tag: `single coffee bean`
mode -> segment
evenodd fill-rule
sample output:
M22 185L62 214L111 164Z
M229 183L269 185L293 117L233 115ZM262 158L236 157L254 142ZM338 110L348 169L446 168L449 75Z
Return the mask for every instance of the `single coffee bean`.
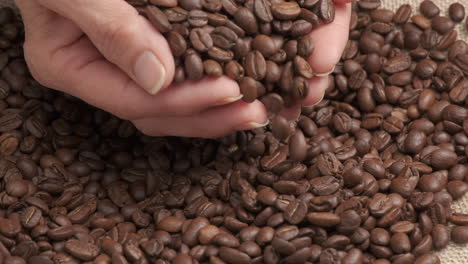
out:
M396 24L401 24L406 23L409 19L411 15L412 9L410 5L408 4L404 4L400 6L395 13L393 20Z
M447 33L453 29L455 25L454 25L453 21L448 18L449 17L441 16L437 16L433 18L432 19L432 28L439 33L442 34L442 35Z
M215 46L225 49L230 49L235 46L238 39L238 37L236 33L228 27L220 26L221 27L216 27L211 34L212 42L213 42Z
M212 48L213 46L213 42L214 42L210 34L204 30L200 28L195 28L190 32L189 36L190 42L194 48L196 50L200 52L205 52Z
M203 63L204 71L206 75L216 77L221 77L223 73L223 70L221 65L217 62L213 60L205 60Z
M439 14L440 13L440 9L439 8L433 1L429 0L426 0L422 1L419 8L420 8L420 12L425 16L429 18L431 18Z
M234 61L230 61L225 65L224 72L228 77L238 81L242 79L244 76L244 69L238 62Z
M320 0L318 4L318 14L320 17L322 19L327 23L334 21L335 15L335 6L333 1L331 0Z
M452 241L458 244L464 244L468 243L468 227L466 226L457 226L452 229L451 236Z
M294 59L294 68L296 72L297 73L303 77L307 79L309 79L313 77L314 75L313 71L309 64L306 60L299 56L295 56Z
M276 44L275 46L274 40L270 37L266 35L260 34L255 37L252 42L252 48L257 50L265 57L267 57L273 55L278 50Z
M273 16L270 7L270 2L269 2L265 0L254 0L254 10L255 14L261 22L268 23L272 21L273 20Z
M248 53L245 59L244 66L247 76L249 76L256 80L261 80L265 77L267 68L265 59L262 54L258 51L251 51L253 52Z
M462 22L465 17L465 9L463 5L457 2L458 3L452 3L449 7L449 15L451 19L455 22Z
M179 33L175 31L171 31L167 33L167 39L171 50L173 55L176 56L182 56L185 52L187 48L187 44L183 36Z
M209 57L219 62L227 62L233 59L234 55L232 51L228 50L226 50L216 47L212 47L208 52Z
M147 6L145 10L149 20L156 28L158 30L162 33L165 33L170 31L172 27L165 13L161 11L158 7L154 6Z
M192 50L193 51L188 51L184 61L185 67L185 73L187 77L187 79L195 81L200 80L203 76L203 63L201 57L196 52Z
M438 256L434 254L428 253L429 254L425 254L417 258L415 262L413 263L418 264L440 264L440 260Z
M188 13L188 11L179 7L176 7L172 8L166 9L163 11L167 18L169 22L174 23L180 23L186 21ZM175 31L178 27L178 30L181 30L181 26L175 26L178 24L173 24L172 27L176 27L174 29ZM185 29L187 29L186 26Z
M240 89L243 96L244 97L242 99L246 102L252 102L257 99L258 95L258 82L254 79L251 77L245 77L241 80L240 85Z
M99 253L99 249L97 246L90 243L83 242L75 239L69 239L65 244L65 250L71 254L73 256L82 260L89 261L94 259Z
M286 20L295 19L300 14L301 10L300 6L295 2L278 2L272 4L271 10L274 17L281 20Z
M234 16L234 20L238 26L239 25L247 34L255 34L257 33L259 29L258 27L258 23L255 16L252 12L252 11L246 8L242 7L235 12Z

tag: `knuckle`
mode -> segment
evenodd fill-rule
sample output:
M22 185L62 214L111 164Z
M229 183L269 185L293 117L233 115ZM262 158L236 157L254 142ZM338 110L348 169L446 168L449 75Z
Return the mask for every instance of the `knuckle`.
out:
M135 119L135 114L134 114L129 111L124 108L126 107L114 107L114 109L111 109L111 111L114 115L123 120L130 120Z
M106 50L108 55L117 58L126 53L126 50L120 48L131 40L135 38L134 36L138 33L138 29L135 24L136 23L125 21L118 21L114 20L106 23L101 29L100 36L102 36L102 48Z
M136 121L132 121L133 124L138 131L147 136L166 136L165 134L159 131L154 130L154 128L150 128L150 126L145 122Z
M48 87L53 88L55 83L53 79L54 74L50 73L50 67L45 67L48 65L44 65L45 60L43 59L40 51L30 42L26 41L23 47L24 52L24 56L30 72L33 78L39 83L44 86Z

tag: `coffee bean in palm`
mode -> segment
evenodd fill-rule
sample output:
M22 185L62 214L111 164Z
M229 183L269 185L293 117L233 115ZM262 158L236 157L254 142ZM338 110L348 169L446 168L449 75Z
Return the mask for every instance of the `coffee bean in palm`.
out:
M243 77L240 83L240 89L243 96L243 98L242 99L246 102L253 102L258 96L258 82L254 79L251 77Z
M191 26L196 27L201 27L207 25L208 21L207 13L201 10L199 10L195 9L190 11L187 16L187 20Z
M187 48L187 43L184 38L181 34L175 31L169 31L167 35L167 39L168 43L173 55L176 56L182 56L185 52Z
M244 77L245 73L245 71L243 67L236 61L230 61L225 65L224 69L224 73L229 77L237 81L239 81Z
M205 74L209 76L218 77L222 76L223 72L222 66L217 62L213 60L205 60L203 63L204 70Z
M185 67L185 73L187 77L188 80L194 80L192 81L200 80L203 76L203 64L202 60L196 51L192 50L191 51L187 51L187 54L184 61Z
M178 7L176 7L172 8L166 9L163 11L170 23L178 23L186 21L188 13L188 11L182 8Z
M161 11L158 7L154 6L147 6L146 11L147 16L149 20L156 28L158 30L162 33L165 33L171 30L172 27L165 13Z
M235 46L238 39L238 37L235 32L228 28L229 27L219 26L221 27L216 27L211 34L211 38L213 39L213 44L218 47L226 49L230 49L234 47Z
M190 42L193 48L198 51L201 52L206 52L213 47L213 41L211 35L203 29L201 28L196 28L191 31L189 36Z
M229 50L222 49L217 47L212 47L212 48L208 50L208 53L209 57L219 62L226 62L231 61L234 56L233 52Z

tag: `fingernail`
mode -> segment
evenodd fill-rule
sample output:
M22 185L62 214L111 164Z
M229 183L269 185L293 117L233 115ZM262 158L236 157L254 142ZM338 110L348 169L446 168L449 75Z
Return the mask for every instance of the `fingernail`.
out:
M249 122L244 124L237 129L238 130L249 130L264 127L268 125L269 124L269 120L268 119L265 123L261 124L262 123L253 122Z
M215 105L218 106L229 104L234 102L238 101L243 98L243 95L238 95L240 96L228 97L223 99L216 103Z
M325 90L322 94L320 99L314 103L310 105L303 105L306 107L312 107L317 105L323 100L325 95Z
M137 83L143 87L147 92L153 95L157 93L161 89L165 82L166 74L165 68L152 52L146 50L137 60L134 66L134 74L136 78Z
M323 73L316 73L315 76L322 77L327 76L333 73L335 69L335 65L330 71Z

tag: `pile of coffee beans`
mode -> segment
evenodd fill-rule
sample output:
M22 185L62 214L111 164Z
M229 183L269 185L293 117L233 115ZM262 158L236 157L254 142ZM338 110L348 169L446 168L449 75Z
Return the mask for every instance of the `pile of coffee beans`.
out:
M272 0L126 0L135 6L167 39L176 62L175 83L187 80L199 81L203 76L219 77L223 74L238 81L244 101L251 102L268 94L276 100L280 100L281 105L289 105L296 100L305 99L309 89L307 80L313 77L314 73L306 59L310 56L314 49L314 42L308 35L315 26L334 21L335 7L332 0L304 0L294 1Z
M154 138L142 135L131 124L69 96L43 87L32 79L25 64L21 47L23 36L22 24L7 7L0 10L0 263L13 264L109 264L170 264L224 264L303 264L441 264L436 252L451 243L468 244L468 214L452 212L450 204L466 195L468 187L468 43L458 39L454 25L464 19L461 5L453 4L447 16L430 1L423 1L420 7L421 14L412 14L410 5L403 5L395 12L379 8L380 0L364 0L354 4L348 44L330 82L325 99L319 105L303 108L300 118L293 123L277 115L267 128L238 132L216 140L173 138ZM198 2L179 0L182 7ZM193 21L197 21L201 9L195 9ZM217 1L202 1L203 6Z

